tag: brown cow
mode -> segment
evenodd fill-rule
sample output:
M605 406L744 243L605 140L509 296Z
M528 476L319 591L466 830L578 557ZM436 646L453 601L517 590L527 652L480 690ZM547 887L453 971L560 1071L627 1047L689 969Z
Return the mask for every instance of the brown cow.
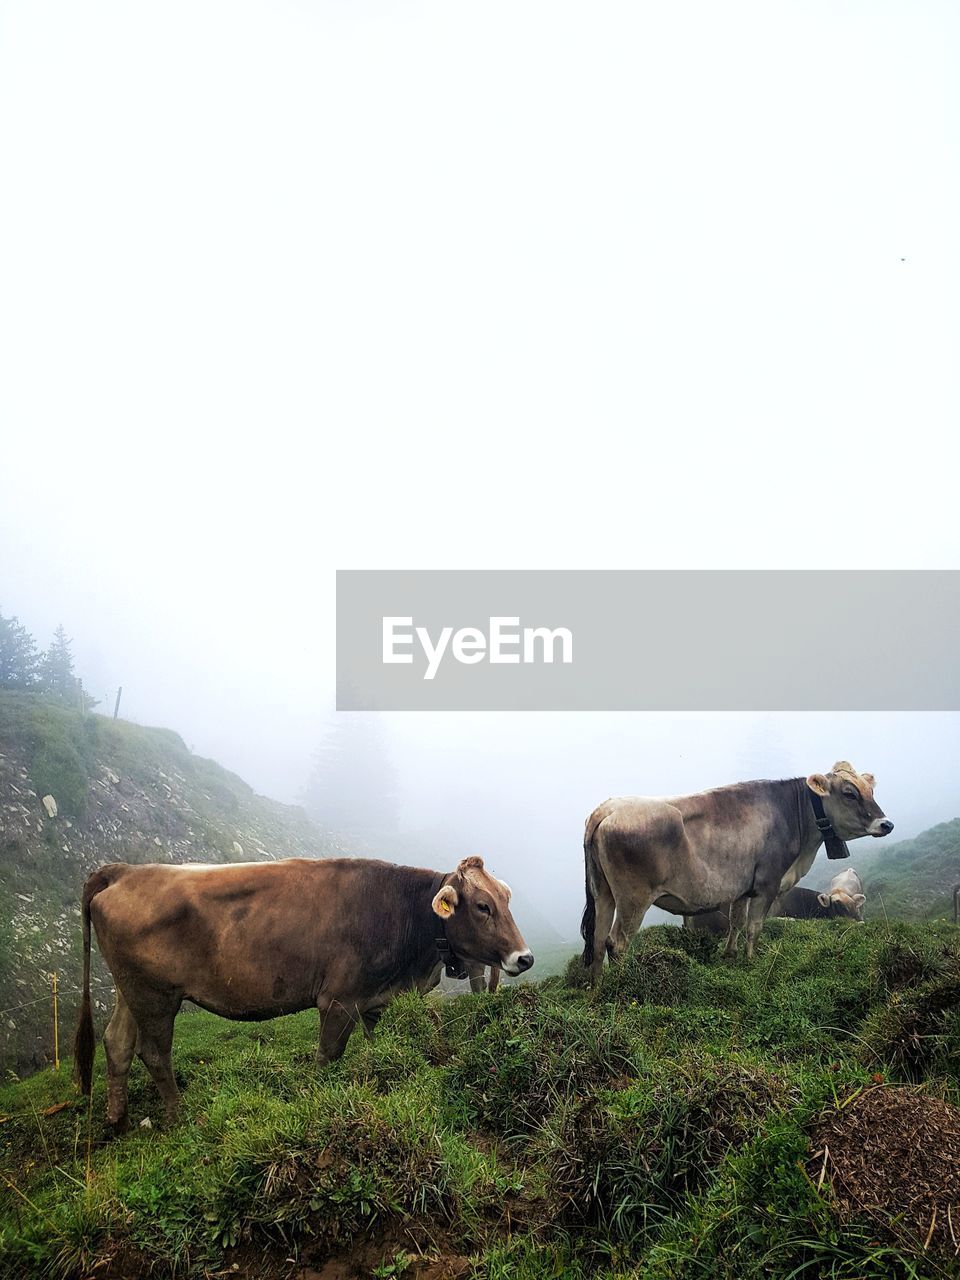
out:
M77 1071L85 1094L90 1094L95 1046L89 987L91 921L116 985L116 1006L104 1036L108 1077L108 1121L119 1129L126 1125L127 1077L135 1050L159 1089L169 1121L175 1118L179 1101L171 1061L174 1019L184 999L234 1020L263 1020L316 1006L321 1020L317 1061L320 1066L339 1058L358 1021L369 1035L392 996L407 989L429 990L439 982L442 964L462 978L467 964L499 966L513 976L530 968L534 961L512 917L506 887L487 872L480 857L468 857L450 874L361 859L306 860L218 865L107 865L90 876L83 890L83 998L76 1042Z
M617 960L636 933L649 906L655 904L675 914L695 914L731 904L726 956L736 956L740 931L746 928L747 958L753 955L756 937L775 898L789 890L806 874L824 840L831 856L847 857L844 841L867 835L886 836L894 827L874 799L874 777L857 773L847 761L838 761L828 775L735 784L687 796L668 798L627 797L605 801L587 819L584 839L586 902L581 928L585 943L583 958L595 982L601 974L605 951Z

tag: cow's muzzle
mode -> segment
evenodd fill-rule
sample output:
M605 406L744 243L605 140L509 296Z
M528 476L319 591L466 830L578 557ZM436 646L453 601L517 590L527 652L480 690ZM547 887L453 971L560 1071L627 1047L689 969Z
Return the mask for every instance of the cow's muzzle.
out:
M885 817L875 821L871 825L870 834L877 838L885 836L894 830L894 822Z
M530 969L534 963L534 955L529 951L511 953L504 961L502 966L504 971L511 976L515 976Z

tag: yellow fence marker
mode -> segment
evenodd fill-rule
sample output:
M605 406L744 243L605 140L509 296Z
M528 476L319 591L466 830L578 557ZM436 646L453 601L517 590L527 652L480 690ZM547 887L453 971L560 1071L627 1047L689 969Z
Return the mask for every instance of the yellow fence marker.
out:
M54 1070L59 1071L60 1064L59 1055L58 1003L58 976L56 972L51 973L52 985L52 998L53 1020L54 1044Z

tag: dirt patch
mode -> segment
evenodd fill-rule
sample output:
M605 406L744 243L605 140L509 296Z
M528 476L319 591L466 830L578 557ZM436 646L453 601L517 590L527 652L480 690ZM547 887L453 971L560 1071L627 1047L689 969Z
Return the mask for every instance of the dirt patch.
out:
M830 1183L840 1217L863 1216L882 1227L888 1235L915 1248L952 1256L960 1256L960 1108L909 1087L879 1086L856 1095L820 1118L812 1136L812 1153L806 1169L817 1186Z
M432 1241L415 1230L407 1233L390 1234L356 1240L347 1248L322 1260L314 1258L296 1274L296 1280L371 1280L375 1277L391 1280L466 1280L473 1273L470 1260L443 1241Z

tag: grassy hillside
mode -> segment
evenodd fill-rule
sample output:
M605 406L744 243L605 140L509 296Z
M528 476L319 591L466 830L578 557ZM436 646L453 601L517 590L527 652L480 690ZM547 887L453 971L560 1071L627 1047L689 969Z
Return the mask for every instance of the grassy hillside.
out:
M186 1091L184 1121L163 1133L157 1097L137 1064L132 1075L133 1134L111 1142L105 1131L102 1057L90 1114L66 1076L47 1071L0 1093L0 1171L7 1193L0 1207L0 1263L6 1276L201 1276L483 1278L494 1280L597 1276L663 1280L685 1277L931 1277L957 1274L952 1233L960 1225L960 937L953 927L777 921L764 933L754 965L724 966L717 941L664 925L642 932L629 959L591 996L576 960L564 978L456 1000L401 998L391 1007L372 1042L356 1036L341 1063L318 1073L313 1064L316 1018L302 1015L265 1024L238 1026L198 1012L179 1018L174 1063Z
M864 882L867 901L865 908L865 918L896 917L906 919L952 919L952 892L955 885L960 884L960 817L929 829L913 839L895 842L861 840L852 844L850 862L831 862L822 856L805 882L815 888L822 888L832 876L849 865L856 867Z
M72 1021L80 959L79 892L89 871L108 861L222 861L338 853L338 843L311 823L302 810L257 796L245 782L213 762L193 755L176 733L64 709L36 695L0 692L0 1065L24 1070L47 1061L52 1048L49 971L58 970L66 1023ZM102 1008L111 998L112 985L98 972L95 984ZM57 816L50 818L42 802L50 794L57 803Z

